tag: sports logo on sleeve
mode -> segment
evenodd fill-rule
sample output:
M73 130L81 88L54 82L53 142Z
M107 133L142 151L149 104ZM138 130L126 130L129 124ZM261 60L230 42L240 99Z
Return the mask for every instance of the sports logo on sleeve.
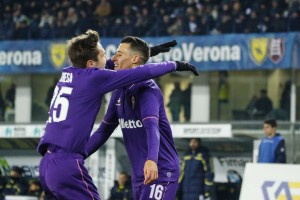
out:
M115 105L118 106L122 105L121 104L121 99L119 97Z

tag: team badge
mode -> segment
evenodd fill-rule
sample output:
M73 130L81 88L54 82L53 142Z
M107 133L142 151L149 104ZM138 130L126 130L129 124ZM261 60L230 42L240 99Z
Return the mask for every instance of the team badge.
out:
M52 64L56 69L60 69L65 64L66 60L66 45L62 43L51 43L49 49L49 57L50 61Z
M282 59L284 55L284 40L282 38L278 38L276 39L272 39L270 40L269 51L269 55L272 62L276 64L280 62Z
M132 108L133 110L135 106L135 99L133 95L131 98Z
M261 65L265 60L267 58L268 50L268 38L254 38L250 40L250 56L254 63L258 64L256 65Z

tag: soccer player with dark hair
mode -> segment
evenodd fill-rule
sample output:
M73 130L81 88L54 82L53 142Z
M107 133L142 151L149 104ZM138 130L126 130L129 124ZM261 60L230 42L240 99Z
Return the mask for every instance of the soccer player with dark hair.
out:
M38 150L43 156L40 163L40 178L41 184L45 192L45 199L91 199L96 200L100 199L97 189L88 173L84 165L84 157L86 157L85 146L90 136L94 123L97 114L101 105L101 101L105 93L109 92L121 87L151 78L160 76L172 71L193 71L197 74L195 67L185 62L165 62L153 64L146 64L143 66L128 70L116 71L103 69L107 63L106 59L105 52L99 41L99 36L97 32L89 29L87 32L71 39L67 43L67 52L73 66L64 68L60 79L55 88L49 111L49 117L47 121L45 132L38 145Z
M163 96L161 90L153 80L147 80L139 83L129 85L113 92L106 115L99 127L91 137L87 144L87 153L90 155L100 148L107 140L118 125L122 128L123 135L125 146L131 165L131 170L134 198L136 200L152 199L163 200L174 200L175 198L178 185L179 172L180 170L178 157L174 143L171 129L164 106ZM121 42L116 53L112 58L115 64L115 69L119 71L125 71L129 69L145 63L149 58L149 47L144 41L136 37L124 37Z
M276 132L277 126L277 122L273 119L269 119L264 121L264 129L265 137L261 139L261 144L260 142L259 150L258 163L286 163L286 158L285 141L283 137L278 133Z

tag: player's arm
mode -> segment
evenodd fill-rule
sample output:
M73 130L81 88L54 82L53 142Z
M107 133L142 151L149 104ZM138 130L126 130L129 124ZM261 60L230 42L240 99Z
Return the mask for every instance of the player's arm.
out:
M212 163L212 159L208 150L204 149L206 150L203 153L203 158L205 161L205 174L204 185L205 183L204 190L204 197L207 198L211 196L213 183L214 175L214 173Z
M94 153L95 152L106 142L113 132L118 125L118 120L114 105L115 103L115 93L113 93L106 113L104 117L104 118L96 131L95 131L87 142L85 150L87 157Z
M261 138L258 151L257 163L261 163L262 161L261 155L262 149L262 144L263 140Z
M141 114L142 119L143 123L147 136L148 153L144 167L144 184L149 184L158 178L158 170L157 165L159 148L160 144L159 121L159 105L160 107L159 97L157 93L152 87L141 88L137 97L140 104Z
M96 70L92 75L95 77L92 77L95 85L100 85L101 91L102 92L106 93L114 90L131 84L158 77L166 74L173 71L192 71L195 75L199 75L199 74L194 66L188 63L184 62L176 61L177 62L169 61L165 61L167 62L153 63L145 64L138 67L132 69L128 69L120 70L116 71L103 69L104 70Z
M278 144L276 148L275 155L275 163L286 163L286 156L285 145L285 141L282 139Z
M167 42L156 45L152 47L150 47L150 57L156 56L157 55L161 53L168 52L172 49L170 48L173 47L177 45L177 41L176 40L172 40L172 41ZM113 70L114 68L114 64L112 60L110 59L109 58L106 62L105 69L108 69Z

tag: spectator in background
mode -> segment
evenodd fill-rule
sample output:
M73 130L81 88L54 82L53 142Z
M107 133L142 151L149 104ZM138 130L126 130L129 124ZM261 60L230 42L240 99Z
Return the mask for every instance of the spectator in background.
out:
M73 36L73 35L76 31L76 30L78 23L78 15L74 7L69 7L68 10L67 15L65 20L65 24L67 32L68 33L64 33L67 34L69 36Z
M42 195L42 191L43 193L41 185L39 181L35 179L31 180L30 179L29 183L27 195L32 196L34 196L40 198Z
M0 84L0 121L4 121L5 110L6 104L4 99L2 95L2 89Z
M45 104L48 106L46 107L50 107L51 102L54 90L58 81L58 78L55 78L53 81L53 85L49 87L45 101Z
M291 103L290 105L291 97L291 81L289 80L287 81L286 81L282 92L281 94L280 105L280 109L282 109L287 115L288 117L290 114L290 107Z
M170 35L177 36L185 35L185 25L183 20L182 17L177 17L175 21L172 25L168 27L168 30L167 30Z
M131 185L128 180L128 176L126 172L120 172L119 175L118 181L116 181L114 186L112 187L111 191L111 195L109 199L110 200L133 200L133 197Z
M191 139L189 144L190 148L185 155L182 162L181 167L181 171L179 181L179 185L178 196L179 200L199 200L209 199L212 194L213 181L214 175L211 164L209 150L205 147L201 145L201 140L202 139L198 138Z
M264 129L265 137L261 139L261 142L259 148L258 163L286 163L286 158L285 141L280 134L276 132L277 126L277 124L275 120L271 119L264 121Z
M223 1L221 7L220 12L219 10L219 15L217 25L217 29L218 29L220 33L231 33L233 30L233 21L231 8L229 2L225 1Z
M190 121L191 113L191 84L189 84L187 88L184 90L182 95L184 96L183 100L182 101L184 109L184 116L186 121Z
M251 119L256 111L255 106L255 105L258 98L257 95L253 95L249 102L248 103L246 107L246 111L248 116L249 116Z
M254 107L255 111L254 114L254 118L259 119L261 119L265 117L268 113L272 111L273 107L272 101L270 99L267 95L267 90L265 89L261 89L260 92L260 96L255 103Z
M242 33L244 31L245 19L245 15L241 7L241 2L237 1L234 1L232 7L233 26L233 32L238 33Z
M101 0L100 4L98 4L94 12L94 14L96 17L100 17L101 18L107 16L111 14L111 5L109 1L107 0Z
M300 17L299 10L295 10L291 11L288 21L288 31L300 31L300 25L299 27L300 21Z
M16 108L15 107L15 97L16 89L16 85L15 83L11 83L11 84L10 88L7 91L5 97L6 102L9 108L10 107L12 109Z
M61 10L60 10L56 13L54 23L53 34L55 38L61 38L66 37L65 34L66 30L65 21L65 17L66 17L64 12Z
M25 195L27 191L27 184L25 180L22 175L23 171L20 167L15 166L13 167L12 167L10 171L10 175L7 180L5 187L3 191L4 196L7 195Z
M226 71L220 71L219 74L219 81L220 79L218 86L218 107L217 114L219 121L222 117L220 116L224 116L222 114L226 112L223 110L225 105L227 104L229 100L230 86L228 82L228 72Z
M3 192L6 184L6 180L2 173L1 169L0 172L0 200L4 200L4 196Z
M21 4L17 3L14 6L13 16L14 28L14 36L13 34L14 39L28 39L28 25L30 24L30 20L27 16L23 14L22 10L23 8Z
M175 86L170 96L170 100L168 104L167 105L170 109L172 116L172 121L174 122L178 122L179 120L179 116L182 103L182 92L180 88L180 84L179 83L175 83Z
M50 14L48 10L43 10L42 13L40 21L38 26L40 31L40 38L43 39L48 39L53 38L52 31L52 29L54 25L54 20L55 18Z
M257 11L253 10L251 10L250 17L249 16L247 20L246 20L244 29L244 33L252 33L259 32L258 26L257 26L259 21Z

